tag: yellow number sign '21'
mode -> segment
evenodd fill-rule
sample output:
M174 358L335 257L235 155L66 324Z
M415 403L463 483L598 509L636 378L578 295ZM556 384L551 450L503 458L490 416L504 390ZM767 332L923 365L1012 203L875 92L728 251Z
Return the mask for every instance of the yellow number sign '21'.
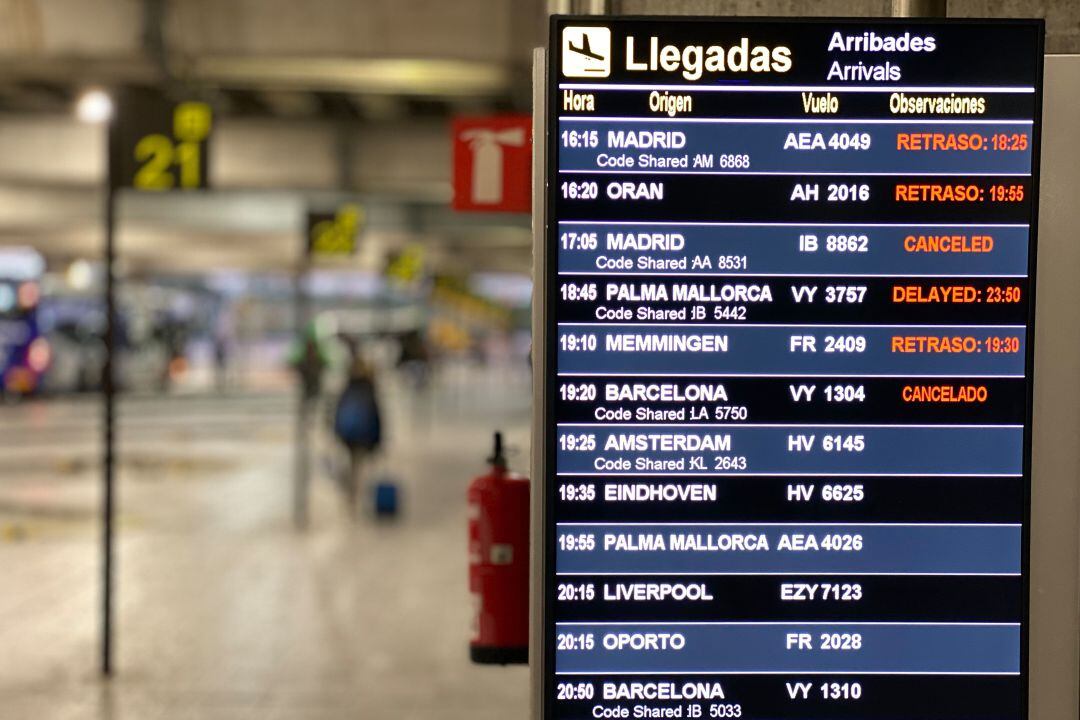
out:
M134 148L134 156L139 165L134 177L134 187L141 190L162 191L177 187L181 189L192 189L204 186L201 145L208 138L212 124L212 115L209 105L199 102L185 102L177 105L173 113L172 137L161 134L149 134L139 139Z

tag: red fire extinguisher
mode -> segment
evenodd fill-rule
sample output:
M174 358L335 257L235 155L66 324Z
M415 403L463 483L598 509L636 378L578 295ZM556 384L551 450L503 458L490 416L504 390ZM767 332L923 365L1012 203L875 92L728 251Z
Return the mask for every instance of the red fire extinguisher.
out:
M470 483L467 494L469 534L469 582L474 608L473 636L470 643L470 656L474 662L488 664L526 663L528 659L529 569L529 479L509 472L503 450L501 433L495 432L494 453L489 460L490 472L476 478Z

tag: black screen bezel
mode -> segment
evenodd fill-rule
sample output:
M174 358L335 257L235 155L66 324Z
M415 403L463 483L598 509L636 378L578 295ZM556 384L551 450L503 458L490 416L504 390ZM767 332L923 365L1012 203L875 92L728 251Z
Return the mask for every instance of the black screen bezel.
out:
M1022 597L1020 683L1023 700L1022 720L1028 720L1030 709L1029 693L1031 477L1034 372L1034 346L1036 303L1038 230L1043 93L1045 22L1041 19L822 17L811 18L674 16L591 16L553 15L550 19L543 107L544 153L546 164L543 173L544 186L536 197L543 197L543 207L533 210L543 213L541 248L546 276L534 279L540 286L538 311L543 332L542 397L538 398L536 418L543 440L542 459L543 476L533 478L540 486L539 528L533 533L533 543L539 543L536 568L540 598L534 618L540 629L532 637L542 640L539 654L534 647L530 654L539 687L534 687L541 720L554 718L556 679L554 671L555 625L549 622L550 608L554 605L557 580L553 570L557 536L550 516L557 497L556 462L556 426L552 416L557 394L557 325L550 301L556 296L558 280L558 224L553 215L558 184L558 111L556 102L561 66L559 31L564 24L608 26L629 22L672 23L755 23L801 25L839 24L960 25L1010 25L1035 29L1035 108L1032 127L1031 204L1028 255L1029 293L1025 356L1026 404L1022 463L1024 490L1021 560Z

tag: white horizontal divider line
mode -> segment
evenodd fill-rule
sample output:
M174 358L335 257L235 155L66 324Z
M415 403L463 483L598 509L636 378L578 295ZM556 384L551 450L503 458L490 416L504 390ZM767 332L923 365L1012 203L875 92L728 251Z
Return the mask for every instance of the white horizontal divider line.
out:
M567 521L556 522L556 526L577 527L704 527L754 527L758 526L769 527L832 527L836 526L853 527L874 526L879 527L986 527L1019 528L1023 526L1019 523L907 522L857 522L851 521L829 522L825 521L783 522L697 522L693 521L675 522L594 522Z
M639 324L620 322L582 322L558 321L557 327L571 326L604 327L639 327L644 326L661 328L674 327L718 327L722 328L739 327L813 327L907 328L920 329L980 328L993 329L1026 329L1026 325L1020 324L907 324L832 323L739 323L735 325L728 323L672 323L654 322Z
M1020 627L1021 623L1003 622L979 622L885 621L789 621L643 621L639 622L631 621L557 621L555 626L617 626L632 625L655 626L703 626L718 625L749 626L762 625L766 626L787 625L821 625L825 626L840 625L899 626L928 626L932 627L945 626L996 627Z
M620 572L600 571L585 572L573 571L556 571L555 576L574 577L613 577L622 576L663 577L677 576L682 577L749 576L824 577L853 576L956 577L1018 577L1022 574L1018 572L893 572L871 571L817 571L797 570L792 572L778 571L745 571L711 572L694 571L688 572L654 571L624 571Z
M558 471L555 476L606 477L805 477L981 477L1022 477L1023 473L945 472L908 473L852 472L727 472L722 471L704 472L643 471L627 472L606 471L602 472L566 471Z
M1036 89L1032 86L872 86L814 85L752 85L748 84L710 85L650 84L636 83L559 83L559 89L603 90L656 90L710 92L813 92L821 91L836 92L873 93L877 92L928 93L955 93L959 92L1007 94L1033 94Z
M1012 379L1025 378L1023 374L886 374L817 373L703 373L653 372L584 372L558 371L557 377L663 377L726 378L733 377L780 378L838 378L855 379L859 378L924 379L959 378L984 379Z
M636 271L630 272L603 270L594 271L558 271L558 276L580 276L603 275L619 276L702 277L813 277L820 278L824 281L830 278L857 278L861 277L870 278L995 278L1009 279L1028 278L1028 274L920 274L916 273L894 274L857 273L766 273L749 271L733 273L729 272L717 273L651 271Z
M716 671L690 670L650 670L646 671L555 671L555 676L591 676L656 675L787 675L791 676L806 675L876 675L931 676L1019 676L1020 672L992 671L981 672L975 671L877 671L855 670L756 670Z
M858 171L818 171L814 170L798 171L756 171L742 170L720 171L653 169L558 169L559 174L619 175L623 174L652 175L757 176L874 176L965 177L1030 177L1032 173L990 172L880 172Z
M845 118L827 119L798 117L786 118L751 118L747 117L729 118L645 117L559 115L557 121L651 123L745 124L908 124L919 125L926 124L959 125L1026 125L1033 126L1033 119L964 119L914 118L907 119L879 118Z
M808 428L902 428L945 429L949 428L972 429L993 428L1022 429L1024 424L1014 424L972 423L968 424L892 423L693 423L693 427L712 428L749 427L764 427L783 428L787 427ZM628 427L661 428L669 426L684 426L690 423L638 422L557 422L556 427Z
M619 226L632 225L693 226L769 227L888 227L937 228L947 227L968 228L1030 228L1030 223L981 223L977 222L959 223L935 222L931 221L915 223L829 222L713 222L691 221L654 221L632 220L571 220L557 220L558 225L615 225Z

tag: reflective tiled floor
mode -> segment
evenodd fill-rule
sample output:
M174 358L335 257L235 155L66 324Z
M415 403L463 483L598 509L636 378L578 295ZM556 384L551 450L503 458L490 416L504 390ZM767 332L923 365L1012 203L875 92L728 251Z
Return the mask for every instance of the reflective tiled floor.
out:
M98 680L98 404L89 400L67 400L0 407L0 564L5 576L0 599L0 717L55 720L71 718L153 720L390 718L505 719L526 716L528 676L524 668L482 668L466 662L470 603L466 592L464 487L482 467L492 427L501 425L521 452L515 461L523 468L527 459L528 381L523 371L447 368L433 388L418 394L393 384L383 388L389 427L387 456L370 468L370 474L394 473L403 487L403 516L395 523L351 522L328 475L335 457L323 430L315 432L310 528L301 534L291 525L293 401L289 395L125 399L122 409L118 576L117 676L111 683Z

